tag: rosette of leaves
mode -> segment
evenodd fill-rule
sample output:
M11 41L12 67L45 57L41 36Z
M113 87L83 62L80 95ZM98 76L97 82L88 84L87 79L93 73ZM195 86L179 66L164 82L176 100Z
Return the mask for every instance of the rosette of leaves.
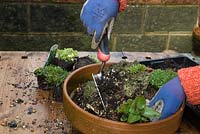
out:
M158 89L160 88L166 83L170 80L176 77L177 75L177 73L169 69L164 70L158 69L154 70L150 75L150 84Z
M138 96L133 100L134 99L130 99L123 103L117 108L117 112L122 114L122 115L120 119L121 121L130 123L141 122L146 122L150 121L151 118L155 119L159 119L161 115L160 113L156 111L152 108L151 108L146 105L146 101L144 96Z
M68 76L69 72L68 72L64 70L60 67L59 66L49 65L50 66L41 67L35 70L34 73L36 76L40 76L44 77L45 80L48 84L49 85L57 87L57 86L61 85L66 77Z
M129 72L134 74L145 71L147 68L145 65L137 63L133 63L133 65L126 69L129 71Z
M123 88L124 90L125 95L129 97L136 97L136 95L142 95L143 93L147 88L149 84L149 72L146 71L147 67L144 65L137 63L133 63L132 65L126 68L126 72L127 70L130 75L129 76L128 74L129 78L125 79Z
M73 49L74 48L66 48L62 49L57 49L56 54L56 56L54 56L60 60L64 60L66 62L74 61L75 58L78 57L78 51Z

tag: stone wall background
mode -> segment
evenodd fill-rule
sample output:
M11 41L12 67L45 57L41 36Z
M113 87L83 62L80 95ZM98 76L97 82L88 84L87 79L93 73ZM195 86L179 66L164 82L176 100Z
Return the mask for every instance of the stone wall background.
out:
M97 51L90 48L91 38L86 34L86 30L83 26L79 18L82 5L85 2L82 0L0 0L0 50L11 50L15 51L19 50L24 51L24 50L31 51L47 51L54 44L59 44L60 48L67 47L72 47L75 49L83 51ZM174 50L180 52L192 52L192 31L197 21L197 0L129 0L127 10L119 14L115 23L112 35L110 47L111 51L121 51L158 52L166 50Z

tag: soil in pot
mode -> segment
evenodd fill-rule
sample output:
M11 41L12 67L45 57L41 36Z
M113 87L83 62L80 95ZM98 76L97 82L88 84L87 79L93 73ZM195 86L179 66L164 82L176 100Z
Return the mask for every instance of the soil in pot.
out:
M122 114L118 113L117 110L122 103L130 99L134 99L138 96L142 95L146 97L145 98L150 100L155 94L158 90L161 85L149 84L151 83L152 75L151 75L154 70L143 65L137 63L119 62L121 63L111 65L104 73L104 77L101 79L97 79L97 81L98 87L100 91L104 102L106 106L106 112L103 108L102 105L101 100L97 92L93 81L89 81L79 86L79 88L72 93L71 96L73 101L82 108L87 111L98 116L116 121L120 121ZM173 75L174 78L177 75ZM171 79L170 77L169 80Z

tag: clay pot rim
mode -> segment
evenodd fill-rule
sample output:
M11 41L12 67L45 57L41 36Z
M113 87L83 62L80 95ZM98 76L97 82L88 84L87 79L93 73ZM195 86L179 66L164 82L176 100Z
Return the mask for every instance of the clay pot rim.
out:
M145 126L154 125L158 125L164 122L169 122L167 121L171 120L177 116L183 111L185 106L185 102L183 102L183 103L179 109L176 113L164 119L158 121L145 123L137 123L131 124L124 122L115 121L100 117L90 113L84 110L77 105L71 98L68 94L67 91L66 87L67 83L73 76L75 74L81 70L85 69L86 68L94 66L95 68L95 66L99 66L100 63L95 63L97 64L93 64L87 65L76 70L69 74L65 80L63 86L63 97L67 99L68 99L68 100L73 106L73 107L83 114L84 114L95 120L100 120L104 121L108 123L116 124L117 125L131 126L135 125L133 126ZM110 63L106 63L109 64L114 64L114 62L108 62Z

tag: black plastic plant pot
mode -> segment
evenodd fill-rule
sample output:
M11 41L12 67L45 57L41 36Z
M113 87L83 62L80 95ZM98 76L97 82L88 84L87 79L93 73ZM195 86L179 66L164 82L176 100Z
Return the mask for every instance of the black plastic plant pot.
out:
M50 90L51 93L52 91L52 96L55 101L62 102L63 98L62 87L62 85L59 85L55 87L56 86L49 85L45 79L45 77L43 76L37 76L38 88L44 90Z
M54 87L52 91L53 91L52 94L53 92L53 97L55 101L60 102L64 101L63 100L63 94L62 89L62 85L58 85L60 86Z
M55 58L52 60L52 64L58 66L59 66L63 69L68 71L72 71L73 69L74 63L75 65L75 60L73 61L66 62L66 61L58 59L59 58Z
M97 63L95 61L88 56L84 56L84 57L77 58L77 59L74 65L74 70L78 69L79 68L87 65Z
M199 65L198 63L191 59L185 56L180 56L176 57L166 58L154 60L141 61L140 63L152 68L157 69L165 69L169 68L174 70L177 71L179 69ZM188 103L186 103L186 107L185 109L184 116L189 119L192 124L198 129L200 130L200 124L199 126L200 118L200 105L194 105L196 106L191 105Z
M40 75L41 76L37 76L37 80L38 86L39 89L48 90L52 89L51 88L51 85L50 87L45 79L45 77Z

